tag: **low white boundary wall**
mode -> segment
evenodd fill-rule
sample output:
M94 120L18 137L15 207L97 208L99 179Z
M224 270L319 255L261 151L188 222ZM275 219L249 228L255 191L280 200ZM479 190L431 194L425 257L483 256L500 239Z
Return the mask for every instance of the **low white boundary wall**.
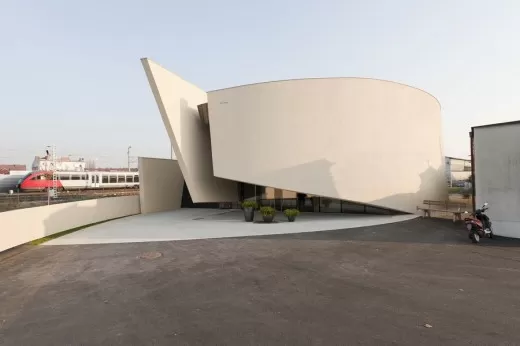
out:
M140 199L141 213L144 214L179 209L181 205L184 183L184 179L177 160L139 157L138 161L140 185Z
M22 209L0 213L0 252L8 249L28 242L37 239L77 227L89 224L140 213L139 195L128 196L105 198L74 202L38 207Z

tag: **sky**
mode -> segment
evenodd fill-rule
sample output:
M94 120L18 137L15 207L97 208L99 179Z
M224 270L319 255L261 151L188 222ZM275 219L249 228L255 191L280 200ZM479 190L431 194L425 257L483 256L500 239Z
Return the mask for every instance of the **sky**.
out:
M469 157L469 131L472 126L520 119L520 0L437 0L433 1L401 0L264 0L260 1L226 0L147 0L98 0L82 1L60 0L0 0L0 163L31 163L35 155L42 155L47 145L56 145L58 156L73 155L96 160L98 167L125 167L127 163L127 148L132 145L133 166L137 156L170 157L170 144L140 61L141 57L148 57L205 90L279 79L344 76L386 79L418 87L436 96L442 107L444 150L447 156Z

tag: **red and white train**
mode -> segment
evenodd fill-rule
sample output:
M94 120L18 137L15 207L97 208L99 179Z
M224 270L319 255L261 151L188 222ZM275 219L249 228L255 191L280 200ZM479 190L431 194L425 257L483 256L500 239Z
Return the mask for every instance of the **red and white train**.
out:
M57 174L57 187L59 191L68 190L102 189L121 188L139 188L139 176L138 172L99 172L94 171L88 172L70 172L60 171L55 173ZM52 172L44 171L38 171L29 173L20 179L17 186L20 191L25 192L45 191L52 188L53 184L52 176Z

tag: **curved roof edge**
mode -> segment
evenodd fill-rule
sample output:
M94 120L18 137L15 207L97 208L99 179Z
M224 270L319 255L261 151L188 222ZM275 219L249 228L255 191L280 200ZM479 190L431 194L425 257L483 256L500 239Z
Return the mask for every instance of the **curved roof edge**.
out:
M511 121L496 123L489 124L483 125L473 126L472 129L477 129L484 128L501 126L514 125L520 124L520 120L514 120L516 121Z
M430 96L435 99L438 104L440 109L442 109L442 105L437 97L421 88L399 82L388 80L369 77L352 77L339 76L335 77L317 77L297 78L293 78L276 80L259 82L253 83L243 84L235 86L217 89L206 91L208 93L237 88L256 85L263 84L282 82L295 81L314 80L341 79L358 79L378 81L400 85L417 90L426 94ZM159 66L169 71L167 68L158 63L154 60L148 57L144 57L140 59L141 61L146 60L150 61ZM178 77L187 83L188 83L197 87L196 85L184 79L180 76L175 73L174 74Z
M252 86L256 85L265 84L284 82L294 81L317 80L342 79L357 79L378 81L383 82L395 84L403 86L420 91L421 92L430 96L435 99L439 106L439 108L442 108L440 101L432 94L420 88L414 86L399 82L388 80L369 77L309 77L307 78L295 78L276 80L260 82L245 84L229 87L211 90L208 93L238 88Z

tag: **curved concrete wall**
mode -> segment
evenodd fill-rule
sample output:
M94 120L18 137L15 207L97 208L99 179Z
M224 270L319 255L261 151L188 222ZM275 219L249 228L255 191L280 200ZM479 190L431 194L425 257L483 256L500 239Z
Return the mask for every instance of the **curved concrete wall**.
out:
M445 199L447 191L445 179L442 147L440 106L437 100L429 94L413 87L386 81L356 78L330 78L280 81L250 85L208 92L208 100L213 168L214 175L218 177L266 186L375 205L413 213L424 199Z
M2 227L2 237L0 237L0 252L28 242L37 239L85 225L141 213L140 212L139 196L125 196L95 199L83 201L56 204L48 206L44 206L14 210L0 213L0 224Z

